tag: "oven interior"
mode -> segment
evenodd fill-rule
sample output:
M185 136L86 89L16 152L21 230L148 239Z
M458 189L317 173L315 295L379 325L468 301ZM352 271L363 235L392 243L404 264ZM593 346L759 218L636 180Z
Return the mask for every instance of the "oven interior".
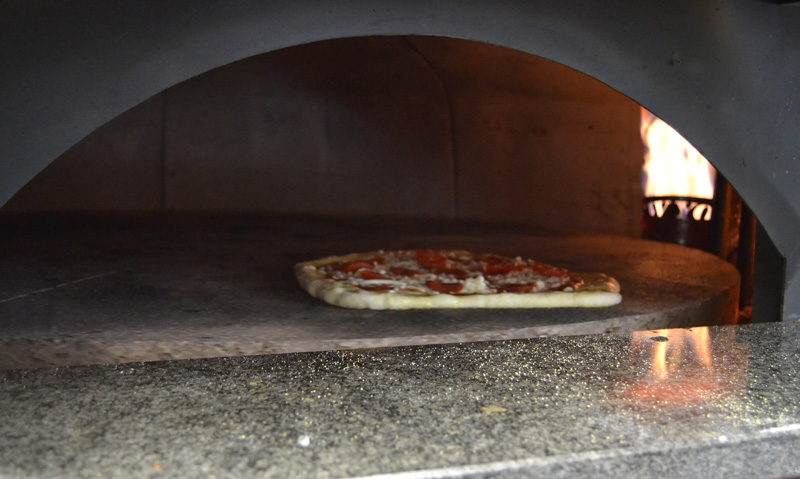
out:
M640 105L591 77L541 57L480 42L433 36L370 36L313 42L258 55L218 68L158 93L94 131L59 157L8 201L0 213L9 234L3 239L15 280L4 284L5 368L359 348L581 334L780 320L782 259L761 227L743 247L758 258L742 284L753 287L743 302L735 255L713 256L688 247L641 241L643 145L639 130ZM576 270L601 271L622 277L626 306L610 310L389 312L344 312L306 297L290 274L293 263L334 254L398 248L455 248L534 257Z

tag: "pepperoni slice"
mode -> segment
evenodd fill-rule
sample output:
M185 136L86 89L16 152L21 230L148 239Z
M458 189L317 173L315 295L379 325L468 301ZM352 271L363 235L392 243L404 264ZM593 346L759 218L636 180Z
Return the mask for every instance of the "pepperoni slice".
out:
M534 284L505 284L497 288L497 291L501 293L530 293L533 289Z
M479 255L475 257L475 261L487 264L495 264L505 262L509 259L498 255L486 254L483 255Z
M423 274L422 272L415 270L398 267L393 267L388 271L395 276L408 277L422 276Z
M524 270L526 266L522 264L506 263L496 263L494 264L485 264L483 267L483 273L486 275L503 274L507 274L513 271L519 271Z
M507 293L531 293L534 287L534 284L506 284L498 287L498 292Z
M444 266L435 266L430 269L435 273L442 275L450 275L457 279L466 279L469 275L468 271L459 268Z
M348 273L354 273L360 270L365 269L369 270L373 269L373 265L371 262L361 261L355 261L353 262L346 263L340 268L344 271Z
M391 291L394 287L390 285L381 284L379 285L360 285L359 287L364 290L371 291L380 292Z
M446 257L437 252L432 250L417 250L417 261L419 265L425 268L432 268L438 266L444 266L446 263Z
M373 263L382 265L386 264L386 260L384 256L380 255L377 256L371 260Z
M564 277L568 276L568 272L565 270L541 263L531 262L530 267L531 269L539 274L546 276L559 277Z
M365 269L360 271L360 278L367 280L388 280L392 279L383 274L370 270Z
M447 294L455 294L459 292L463 289L463 284L459 283L444 283L436 280L426 281L426 287L431 290L438 293Z

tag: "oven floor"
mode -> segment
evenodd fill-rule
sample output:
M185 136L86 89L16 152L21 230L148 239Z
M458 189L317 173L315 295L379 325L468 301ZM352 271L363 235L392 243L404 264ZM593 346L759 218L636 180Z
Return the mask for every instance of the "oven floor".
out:
M738 275L731 265L698 250L634 239L603 236L563 237L536 237L524 229L432 221L261 217L8 217L0 219L0 368L18 368L365 348L614 332L728 323L735 321ZM336 308L311 297L297 285L291 270L294 263L334 254L381 249L452 248L530 257L577 271L600 271L620 280L624 301L615 307L596 309L370 311Z

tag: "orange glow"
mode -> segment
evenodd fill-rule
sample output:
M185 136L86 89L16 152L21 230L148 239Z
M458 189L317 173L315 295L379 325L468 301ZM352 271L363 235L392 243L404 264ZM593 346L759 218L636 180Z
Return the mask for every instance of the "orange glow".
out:
M715 368L712 359L708 326L688 329L658 330L633 333L633 353L648 363L648 372L627 389L626 396L639 402L649 402L653 401L676 404L693 404L710 400L725 392L730 392L740 381L725 380Z
M702 368L712 368L710 352L710 340L707 326L688 329L658 330L643 332L634 332L634 340L641 339L646 339L650 340L666 338L666 341L654 341L654 345L651 350L651 367L650 372L653 377L662 380L668 378L670 370L674 370L678 367L684 367L689 361Z
M645 163L643 169L643 186L646 197L665 196L683 196L712 199L714 194L715 170L701 154L677 132L664 122L642 107L640 129L645 148Z
M663 379L667 377L666 360L667 344L662 342L656 344L655 348L653 349L653 353L651 367L651 372L656 378Z

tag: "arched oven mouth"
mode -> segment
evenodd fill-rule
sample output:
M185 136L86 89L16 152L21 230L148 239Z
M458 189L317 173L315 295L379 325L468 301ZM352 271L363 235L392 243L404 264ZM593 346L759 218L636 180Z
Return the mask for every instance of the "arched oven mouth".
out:
M10 74L3 76L3 173L0 177L0 201L5 202L58 155L99 126L142 101L186 79L226 64L265 52L335 38L432 35L477 41L539 55L579 70L629 96L677 128L708 157L740 194L763 226L755 229L768 247L758 264L770 266L757 284L764 286L769 317L798 318L800 255L796 158L799 139L786 129L797 123L792 82L796 58L785 53L795 44L796 9L768 2L713 6L699 5L682 10L664 10L657 4L632 9L623 4L602 7L579 0L574 9L560 4L499 5L484 9L476 4L416 3L405 5L400 16L395 8L326 6L325 0L315 0L305 8L279 8L273 4L247 4L227 8L210 2L186 10L169 5L128 7L114 2L62 7L56 12L43 2L17 5L3 19L3 53ZM59 12L68 12L72 22L65 22Z
M541 58L496 46L449 38L388 36L330 40L260 55L220 68L159 93L93 133L55 161L5 206L3 220L16 235L2 239L17 280L7 284L0 305L6 322L2 363L8 368L348 349L630 331L740 323L739 276L728 252L713 251L718 242L710 230L711 201L673 197L645 198L661 205L659 221L669 223L671 209L706 210L697 223L706 229L690 239L707 252L648 240L685 244L681 237L641 235L641 174L643 151L639 130L640 106L589 77ZM292 277L292 264L331 255L386 249L457 249L530 258L574 271L608 273L622 284L623 304L599 309L412 311L355 311L326 305L307 296ZM688 232L677 224L667 224L672 235ZM644 228L653 223L645 208Z

